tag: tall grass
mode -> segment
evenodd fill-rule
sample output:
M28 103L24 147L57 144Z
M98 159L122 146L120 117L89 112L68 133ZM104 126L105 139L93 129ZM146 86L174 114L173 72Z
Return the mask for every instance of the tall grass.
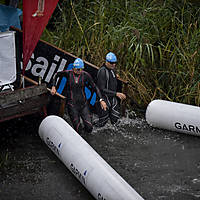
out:
M0 169L2 169L8 165L9 161L8 159L9 155L8 153L2 154L1 152L0 157Z
M200 21L200 10L198 5L189 3L185 0L173 1L175 0L145 1L129 1L131 0L117 1L96 0L74 1L62 1L58 6L56 11L43 35L43 38L56 45L98 66L103 63L106 53L112 51L118 56L118 72L121 77L128 80L129 84L129 90L128 94L129 98L137 104L137 106L145 108L150 101L157 98L196 105L200 105L200 85L199 81L200 61L200 29L199 25Z

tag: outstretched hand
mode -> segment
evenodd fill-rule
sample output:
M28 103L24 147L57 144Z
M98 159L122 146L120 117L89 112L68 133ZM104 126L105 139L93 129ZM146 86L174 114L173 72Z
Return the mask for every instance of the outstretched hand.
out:
M126 99L126 95L122 93L118 92L117 91L116 96L122 100L125 100Z
M105 112L107 108L107 105L105 101L103 99L100 103L101 107Z
M54 95L56 94L56 87L54 85L51 89L51 94Z

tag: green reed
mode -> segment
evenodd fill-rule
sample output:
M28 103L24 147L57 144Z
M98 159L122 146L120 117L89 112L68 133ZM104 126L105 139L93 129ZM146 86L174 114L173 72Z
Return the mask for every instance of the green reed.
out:
M0 169L2 169L6 166L8 165L9 161L8 156L9 158L9 154L8 153L2 154L1 152L0 157Z
M106 53L112 51L118 56L118 74L129 82L128 89L129 87L128 98L140 107L144 108L152 99L164 99L197 105L200 105L199 75L200 67L200 30L199 26L200 20L200 11L198 3L192 3L185 0L173 1L175 0L145 1L111 1L101 0L71 1L62 1L58 6L49 24L43 34L42 38L69 52L74 54L98 66L100 66L104 61Z

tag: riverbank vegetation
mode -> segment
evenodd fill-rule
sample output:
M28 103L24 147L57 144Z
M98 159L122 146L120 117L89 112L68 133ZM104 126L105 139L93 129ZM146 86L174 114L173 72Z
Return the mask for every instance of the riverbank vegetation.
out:
M200 106L200 79L199 75L200 69L200 6L199 1L177 0L150 0L131 1L129 0L118 1L94 0L86 0L74 1L70 0L68 1L60 1L49 23L42 36L43 39L98 66L104 62L105 55L110 51L114 52L118 58L117 70L121 78L128 80L129 84L129 90L128 94L129 100L141 108L145 108L152 99L163 99Z
M0 155L0 169L2 169L7 165L9 161L8 157L8 153L3 154L2 152Z

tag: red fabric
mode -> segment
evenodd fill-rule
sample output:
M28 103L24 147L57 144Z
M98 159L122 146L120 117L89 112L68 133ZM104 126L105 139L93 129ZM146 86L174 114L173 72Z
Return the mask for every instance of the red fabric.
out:
M59 0L45 0L43 15L39 16L33 17L33 15L38 9L38 1L41 1L39 0L24 0L23 3L23 74L25 73L25 69L32 54L42 33L48 22Z

